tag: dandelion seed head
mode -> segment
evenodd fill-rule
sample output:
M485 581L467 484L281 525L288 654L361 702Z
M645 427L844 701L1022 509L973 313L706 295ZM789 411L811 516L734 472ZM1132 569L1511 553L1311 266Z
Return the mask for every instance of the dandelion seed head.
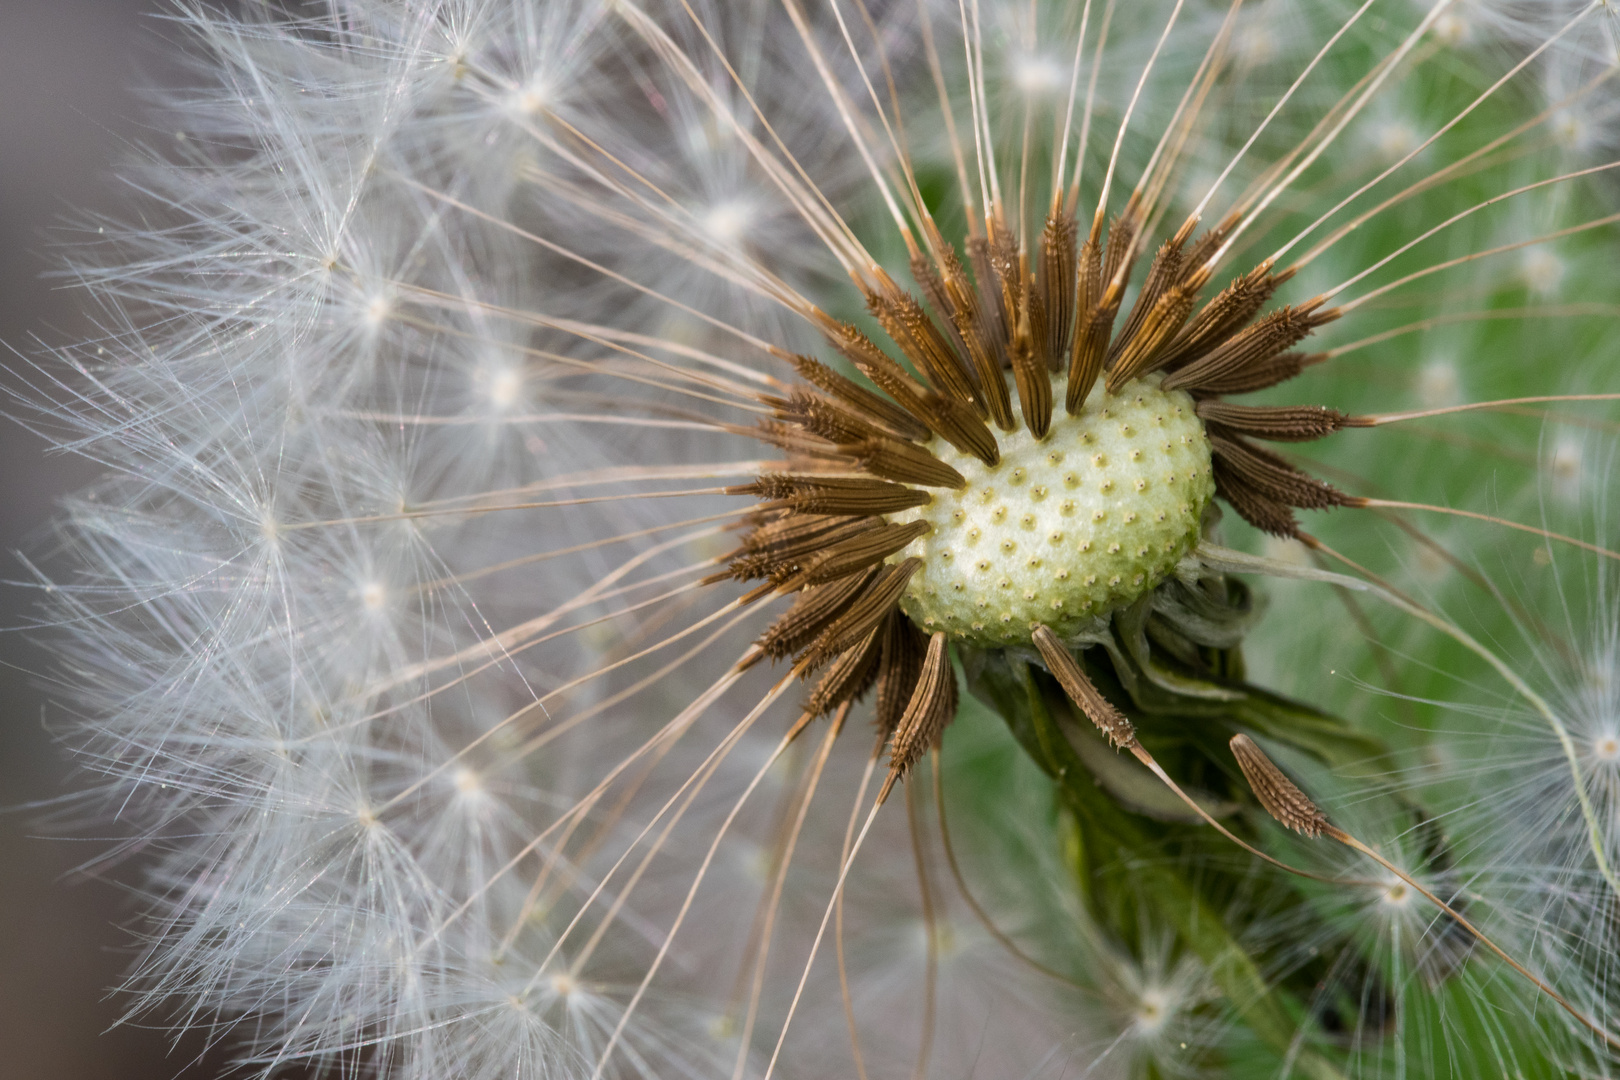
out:
M1014 58L1013 71L1013 82L1023 94L1033 98L1042 98L1067 88L1068 65L1039 52L1028 55Z
M1166 988L1151 986L1144 989L1139 996L1135 1019L1136 1030L1143 1035L1152 1036L1161 1031L1173 1016L1176 1005L1175 999Z
M1563 260L1554 252L1544 247L1535 247L1527 250L1521 259L1520 276L1532 292L1542 295L1554 294L1562 283L1567 269Z
M1598 761L1606 765L1612 765L1620 760L1620 731L1612 728L1596 732L1591 743L1591 752Z
M1427 407L1440 407L1455 404L1461 399L1462 383L1457 364L1451 359L1438 357L1425 362L1417 373L1417 397Z
M367 611L376 612L387 604L389 596L387 587L380 582L371 581L360 584L356 592L361 604Z
M1410 906L1414 901L1414 892L1405 882L1398 879L1390 879L1384 886L1379 896L1379 902L1384 906L1395 909L1404 909Z
M1421 143L1421 137L1415 127L1408 122L1398 119L1386 119L1371 126L1369 137L1371 143L1381 157L1391 162L1401 159L1415 149Z
M474 770L465 766L460 766L452 772L452 784L460 796L474 799L483 793L483 778Z
M1150 1061L1161 1067L1181 1072L1208 1043L1209 1035L1199 1009L1211 999L1210 971L1193 956L1175 956L1167 939L1151 930L1139 959L1125 962L1116 957L1109 965L1104 991L1121 1014L1121 1028L1138 1063ZM1190 1045L1198 1049L1192 1055L1186 1053Z
M1440 16L1434 23L1433 32L1436 41L1451 47L1467 44L1472 36L1473 28L1462 12L1450 10Z
M1585 479L1583 475L1583 445L1579 439L1566 434L1556 437L1546 459L1545 468L1549 476L1551 490L1562 499L1571 500L1578 498L1585 487Z
M498 411L504 411L512 408L521 402L524 386L524 376L522 370L512 367L503 366L495 368L487 373L488 396L491 403Z
M376 295L371 297L366 301L362 318L363 324L372 331L379 329L393 314L393 301L385 295Z
M1247 64L1264 65L1276 59L1282 50L1283 45L1277 33L1261 21L1253 20L1244 24L1235 35L1233 45L1234 50Z
M550 99L551 89L548 80L540 76L536 76L515 92L511 100L514 111L523 116L530 117L537 116L545 110Z
M745 201L735 199L722 202L712 207L703 216L703 227L715 240L728 245L735 244L748 234L755 217L754 209Z

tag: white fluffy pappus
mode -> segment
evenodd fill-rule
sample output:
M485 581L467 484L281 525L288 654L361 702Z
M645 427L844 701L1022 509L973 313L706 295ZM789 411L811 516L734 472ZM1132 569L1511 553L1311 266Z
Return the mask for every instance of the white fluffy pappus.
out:
M1613 569L1606 561L1541 546L1526 563L1493 573L1504 626L1496 647L1526 683L1518 694L1470 685L1445 705L1446 759L1402 778L1443 812L1439 820L1457 843L1456 854L1467 875L1461 891L1479 904L1501 938L1513 941L1592 1015L1612 1015L1619 992L1613 968L1617 945L1610 911L1620 850L1620 698L1615 685L1620 666L1620 608L1616 601ZM1578 494L1559 489L1570 481L1553 473L1544 484L1550 510L1574 499L1586 536L1605 538L1614 534L1607 500L1614 459L1612 442L1592 435L1560 443L1594 465L1576 479Z

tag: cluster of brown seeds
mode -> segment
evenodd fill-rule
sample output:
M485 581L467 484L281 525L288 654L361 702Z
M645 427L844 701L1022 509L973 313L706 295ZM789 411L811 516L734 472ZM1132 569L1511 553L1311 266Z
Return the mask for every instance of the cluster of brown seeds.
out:
M1292 348L1339 313L1319 299L1260 314L1287 274L1262 263L1198 307L1218 248L1238 222L1235 215L1193 240L1194 219L1159 246L1128 316L1115 328L1147 215L1135 197L1104 237L1100 214L1081 243L1072 211L1059 206L1049 215L1032 262L997 213L965 243L971 276L956 251L929 225L927 252L914 247L910 268L924 299L907 292L879 268L860 281L868 308L909 368L855 327L813 309L807 313L836 352L878 388L875 393L808 356L790 357L804 384L765 399L776 415L752 433L789 454L788 469L727 490L760 499L721 579L764 580L745 600L792 593L796 601L762 636L747 662L792 657L802 679L819 675L805 710L820 715L877 687L877 721L900 769L939 733L954 707L954 680L927 676L929 664L944 665L945 633L923 634L900 609L900 601L921 562L902 553L930 528L924 520L893 522L888 517L932 502L931 489L962 490L964 474L941 458L944 444L991 467L1001 458L1003 436L1023 427L1038 441L1052 429L1055 377L1064 389L1064 408L1075 416L1097 383L1110 395L1152 374L1161 390L1189 394L1210 448L1215 490L1242 518L1277 536L1299 535L1294 510L1351 505L1356 501L1254 442L1316 439L1359 421L1329 408L1248 406L1222 399L1285 382L1317 359Z

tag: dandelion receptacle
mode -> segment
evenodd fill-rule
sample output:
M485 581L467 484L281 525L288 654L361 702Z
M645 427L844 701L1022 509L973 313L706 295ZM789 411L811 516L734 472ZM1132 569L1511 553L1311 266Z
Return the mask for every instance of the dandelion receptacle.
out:
M1561 699L1538 692L1506 635L1540 618L1484 568L1611 564L1613 539L1577 509L1603 485L1566 432L1613 429L1618 15L1609 2L1298 0L774 0L355 0L338 6L182 11L202 78L164 121L186 135L136 166L152 212L75 266L107 332L41 363L40 417L109 476L68 506L61 535L73 569L46 582L78 746L128 838L113 851L150 901L131 1005L210 1019L258 1071L397 1077L1234 1076L1610 1075L1615 1058L1613 795ZM1449 700L1458 685L1492 688L1542 740L1545 837L1508 843Z

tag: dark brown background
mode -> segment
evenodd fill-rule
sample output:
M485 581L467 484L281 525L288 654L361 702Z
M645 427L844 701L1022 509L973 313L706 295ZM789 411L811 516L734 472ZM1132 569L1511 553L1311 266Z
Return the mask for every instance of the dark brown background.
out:
M141 128L148 109L132 90L175 81L173 34L155 18L159 0L0 0L0 329L1 367L17 369L15 350L38 355L34 337L61 343L85 332L77 294L41 277L59 258L53 250L73 237L66 225L87 210L116 211L131 204L110 173L132 141L157 134ZM201 1045L193 1038L171 1051L168 1038L156 1029L109 1028L121 1004L106 993L129 960L130 937L117 926L131 915L131 902L110 883L84 880L69 873L91 850L82 844L42 839L38 812L10 809L0 813L0 1080L139 1080L178 1077L194 1080L223 1074L218 1060L197 1061ZM71 768L41 723L45 694L36 676L46 658L11 629L25 621L31 601L26 591L7 584L0 591L0 744L0 806L8 808L62 794ZM40 552L56 498L91 476L83 462L46 452L46 446L8 420L0 420L0 579L22 576L13 550ZM15 387L16 374L0 375Z

